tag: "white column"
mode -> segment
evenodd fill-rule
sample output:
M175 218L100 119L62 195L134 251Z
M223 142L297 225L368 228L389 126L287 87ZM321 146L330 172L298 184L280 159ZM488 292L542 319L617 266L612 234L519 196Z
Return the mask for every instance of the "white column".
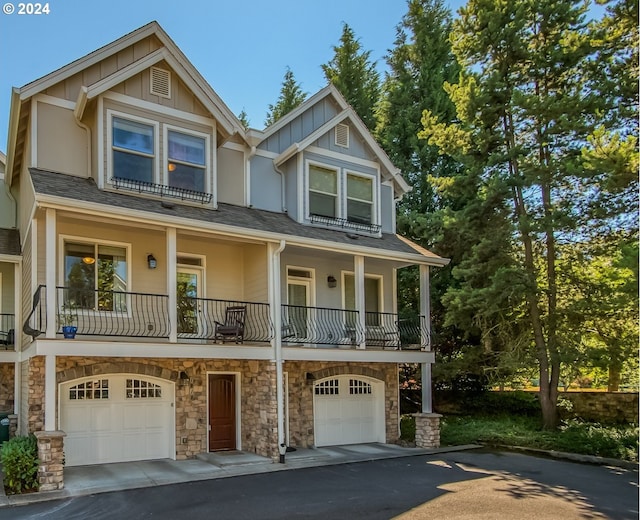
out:
M425 330L421 329L422 336L421 341L423 345L430 345L431 324L430 307L429 266L425 265L420 265L420 316L425 318ZM431 363L422 363L421 367L422 391L422 413L432 413L432 394L431 367Z
M358 344L357 348L362 349L366 349L366 338L364 334L366 321L365 298L365 286L364 282L365 278L364 273L365 273L364 260L364 256L354 256L354 279L355 301L355 306L358 311L358 316L359 328L363 333L362 337L358 338Z
M166 267L168 302L168 311L170 328L169 341L173 343L177 343L177 237L176 228L170 227L166 229Z
M56 429L56 355L45 355L45 386L44 399L45 403L44 430L49 432L57 430Z
M46 319L47 319L45 336L50 339L55 337L57 328L56 287L56 265L57 261L56 248L56 210L48 207L46 211L45 234L45 260L46 306Z
M281 270L280 255L285 246L285 242L281 241L279 245L269 243L267 247L268 259L268 286L272 320L274 325L273 352L276 365L276 384L277 426L278 448L281 453L286 442L285 407L283 363L281 336Z

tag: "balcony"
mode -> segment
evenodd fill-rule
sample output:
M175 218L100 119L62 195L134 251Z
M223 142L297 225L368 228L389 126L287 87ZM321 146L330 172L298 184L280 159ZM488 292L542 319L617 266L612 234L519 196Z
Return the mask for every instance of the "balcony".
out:
M344 348L354 348L364 343L367 349L422 350L430 350L430 338L424 316L407 319L398 319L398 314L370 312L365 313L365 324L364 329L360 324L358 312L351 310L300 306L282 305L282 342L291 345L326 345Z
M169 296L165 295L115 291L92 290L56 287L57 333L61 334L63 324L77 326L76 335L89 336L168 339L171 331L169 319ZM225 323L227 308L244 308L242 342L269 342L273 337L273 328L268 304L236 301L198 298L180 298L177 307L177 337L182 342L215 341L218 327ZM34 296L33 308L25 324L24 330L26 334L36 337L46 331L45 286L40 286Z
M15 315L3 313L0 316L0 349L9 350L14 350L15 346Z

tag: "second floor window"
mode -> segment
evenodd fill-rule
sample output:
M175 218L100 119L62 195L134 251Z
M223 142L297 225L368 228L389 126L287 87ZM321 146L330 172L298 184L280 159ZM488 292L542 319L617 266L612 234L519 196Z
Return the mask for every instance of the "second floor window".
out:
M70 242L64 244L64 285L66 289L65 304L76 308L97 310L118 311L126 311L127 271L127 255L126 248L108 245Z
M309 165L309 213L313 215L317 215L334 218L338 218L338 192L337 171L312 165Z
M365 224L371 224L373 215L373 185L371 179L356 175L348 174L347 177L347 220L354 222Z
M205 152L206 143L204 138L173 131L168 131L168 185L172 187L181 188L201 192L205 192L206 153Z
M114 117L112 142L113 150L113 177L150 183L154 181L154 162L155 158L154 139L154 127L146 124L117 117Z

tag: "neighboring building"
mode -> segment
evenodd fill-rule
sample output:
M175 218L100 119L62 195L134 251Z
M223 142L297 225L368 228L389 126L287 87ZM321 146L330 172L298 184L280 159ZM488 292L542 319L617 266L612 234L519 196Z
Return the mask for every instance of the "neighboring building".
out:
M15 350L0 351L2 392L14 391L5 404L14 406L20 433L65 431L64 446L67 466L159 458L186 459L205 451L239 449L277 458L280 445L303 447L370 442L394 442L399 436L398 363L421 363L425 380L425 412L430 412L430 367L434 360L429 341L429 267L445 265L448 261L395 235L395 204L410 188L337 89L329 85L265 131L246 130L155 21L42 78L13 91L5 179L16 202L19 241L0 250L2 311L15 316ZM398 320L396 304L396 270L420 265L421 305L412 319ZM61 328L68 322L78 328L74 339L65 339Z

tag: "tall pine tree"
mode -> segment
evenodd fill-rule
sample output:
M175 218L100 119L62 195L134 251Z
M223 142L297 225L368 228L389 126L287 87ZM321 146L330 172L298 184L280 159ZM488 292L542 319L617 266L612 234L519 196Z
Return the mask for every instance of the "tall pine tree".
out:
M285 73L278 100L275 104L270 104L265 122L265 126L270 126L285 115L303 103L307 96L307 93L303 92L300 84L296 82L293 72L288 67Z
M380 96L380 77L377 71L375 62L370 61L371 51L364 51L350 26L344 22L339 46L333 46L334 56L328 63L321 65L326 79L338 89L369 129L373 131L376 126L376 105Z

